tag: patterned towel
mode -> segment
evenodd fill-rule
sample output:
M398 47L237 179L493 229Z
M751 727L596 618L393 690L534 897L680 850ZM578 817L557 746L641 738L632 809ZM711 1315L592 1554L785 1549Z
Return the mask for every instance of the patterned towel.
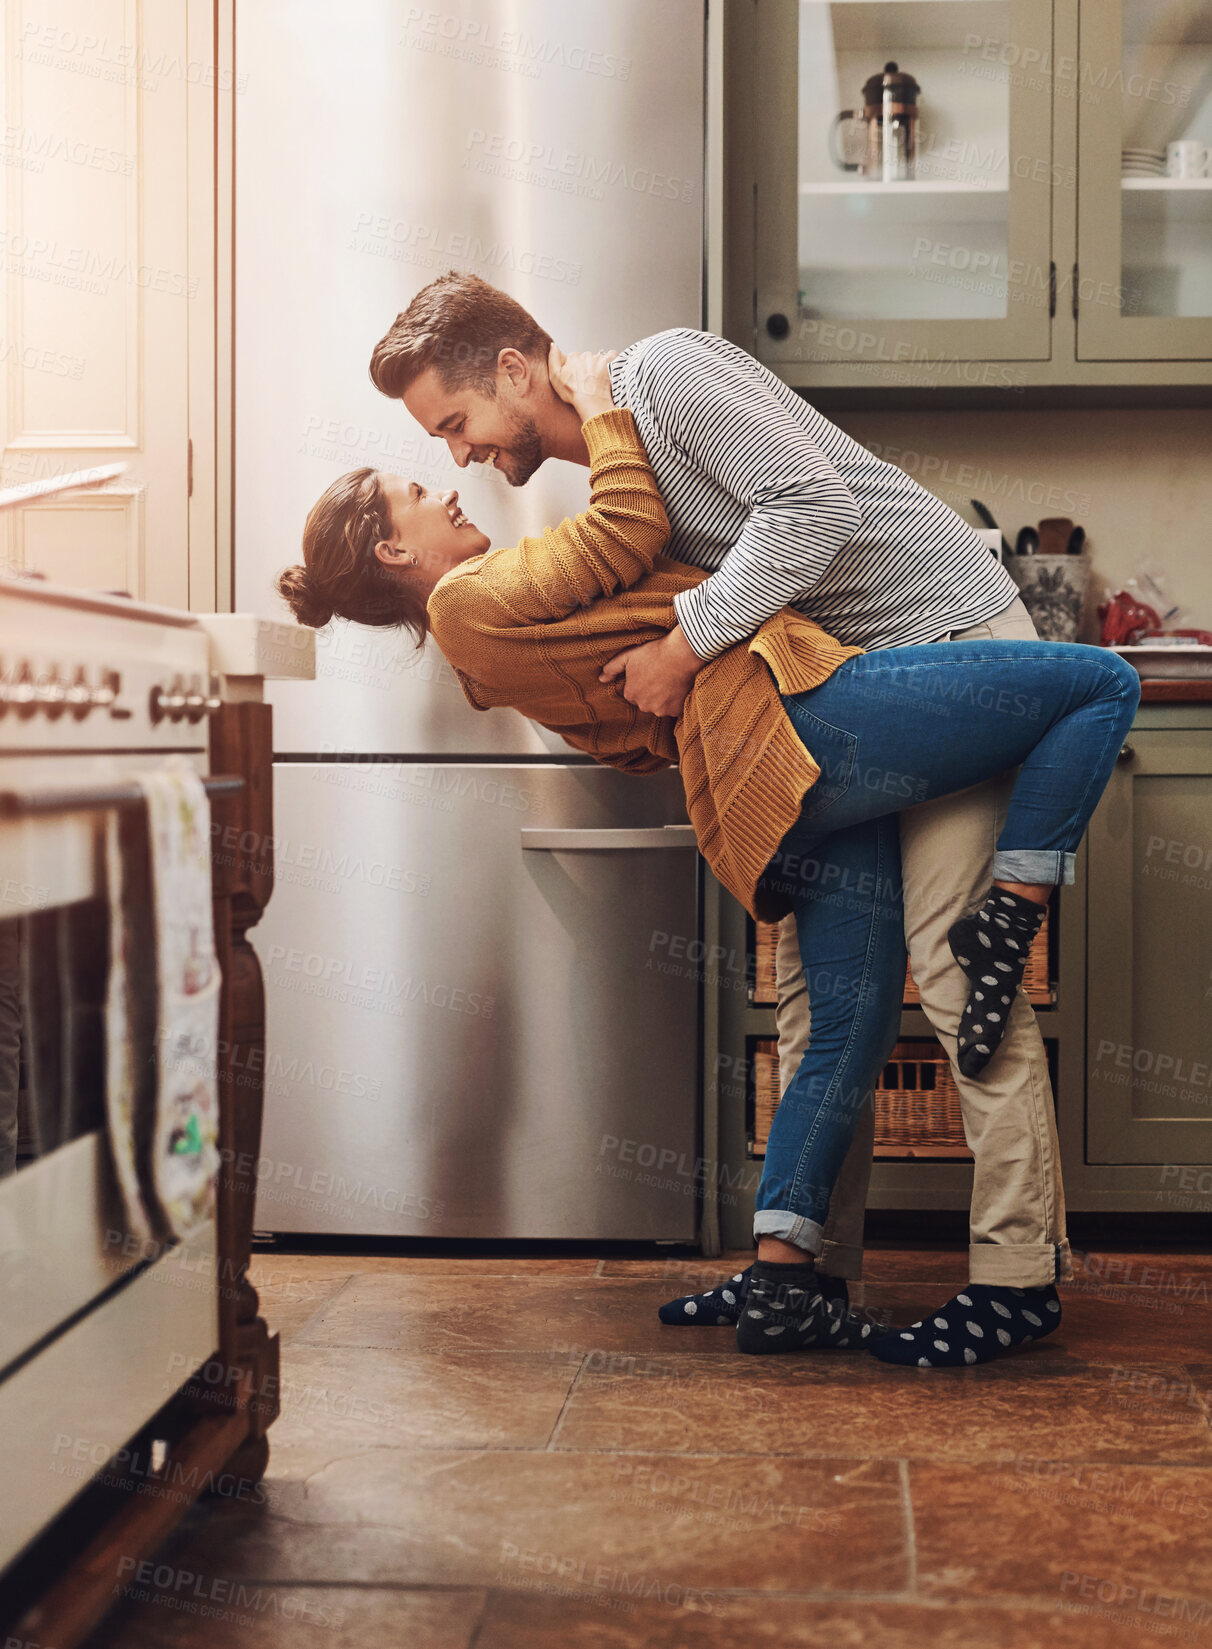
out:
M160 1242L184 1239L214 1215L218 1154L217 1032L221 978L214 947L209 840L209 803L199 777L183 758L137 777L146 799L146 814L131 808L111 815L107 838L111 918L111 967L107 1014L107 1106L112 1154L132 1235Z

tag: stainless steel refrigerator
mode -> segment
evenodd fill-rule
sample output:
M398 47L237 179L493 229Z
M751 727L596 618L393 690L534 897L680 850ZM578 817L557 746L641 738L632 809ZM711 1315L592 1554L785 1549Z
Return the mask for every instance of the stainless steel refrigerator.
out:
M320 637L317 681L274 685L276 880L272 903L252 935L266 976L266 1107L256 1223L268 1231L478 1238L691 1239L696 1233L698 1048L697 863L676 773L641 779L594 766L518 713L472 711L436 648L338 623ZM368 464L459 491L464 509L500 544L585 507L587 471L550 461L523 490L482 469L465 470L368 382L370 349L417 290L448 267L468 267L516 296L566 348L616 348L671 325L702 325L704 0L455 0L438 7L383 0L259 0L237 6L235 595L238 608L281 616L273 575L296 559L307 508L338 474Z

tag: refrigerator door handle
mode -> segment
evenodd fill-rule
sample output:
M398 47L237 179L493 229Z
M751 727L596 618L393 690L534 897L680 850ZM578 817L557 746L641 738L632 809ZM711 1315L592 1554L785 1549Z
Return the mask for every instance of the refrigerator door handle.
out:
M520 829L521 845L524 850L566 851L641 850L681 848L698 848L692 825L677 825L652 828Z

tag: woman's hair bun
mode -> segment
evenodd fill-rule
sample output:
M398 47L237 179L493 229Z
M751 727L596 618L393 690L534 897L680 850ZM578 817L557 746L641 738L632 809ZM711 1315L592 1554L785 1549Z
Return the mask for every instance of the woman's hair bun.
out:
M315 628L323 628L333 617L334 609L330 601L317 590L312 575L305 565L295 565L284 570L277 580L277 590L289 605L298 623Z

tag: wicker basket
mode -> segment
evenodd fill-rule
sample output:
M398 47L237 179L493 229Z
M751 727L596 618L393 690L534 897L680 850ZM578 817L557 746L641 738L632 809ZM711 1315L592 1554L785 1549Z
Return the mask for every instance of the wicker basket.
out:
M1049 942L1048 938L1051 913L1049 908L1032 944L1024 974L1022 989L1030 1002L1039 1005L1052 1005L1049 960ZM911 969L907 969L903 1001L907 1005L920 1005L920 993L913 979Z
M771 1039L759 1039L752 1044L752 1060L754 1095L754 1137L753 1146L755 1153L764 1154L774 1116L780 1097L779 1061L776 1041Z
M754 1000L755 1005L775 1005L778 999L776 967L776 958L779 924L760 921L754 921L754 955L755 959Z
M877 1146L926 1148L940 1146L965 1146L959 1094L946 1052L938 1042L924 1039L898 1042L875 1087L875 1142Z
M958 1092L946 1053L938 1042L923 1039L899 1041L878 1080L875 1091L875 1145L901 1149L966 1148ZM752 1044L754 1111L753 1153L764 1154L781 1093L777 1041L761 1038Z
M776 1005L778 998L775 960L778 936L778 923L754 922L754 946L755 964L754 1005ZM1051 913L1049 910L1031 946L1023 982L1023 989L1029 1001L1038 1005L1050 1005L1052 1001L1050 978L1048 933ZM920 994L912 976L911 969L907 969L903 1001L907 1005L920 1005Z

